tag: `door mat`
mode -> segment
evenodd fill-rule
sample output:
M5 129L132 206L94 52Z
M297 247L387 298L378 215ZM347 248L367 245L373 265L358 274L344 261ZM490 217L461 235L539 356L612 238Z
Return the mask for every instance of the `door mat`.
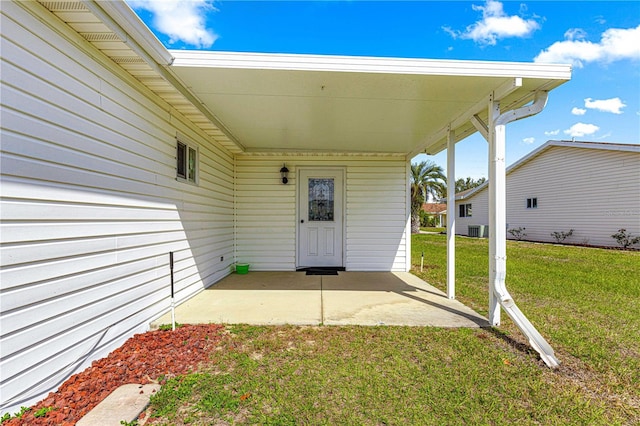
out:
M303 268L298 270L306 272L306 275L338 275L338 271L344 271L343 267L312 267L308 268Z

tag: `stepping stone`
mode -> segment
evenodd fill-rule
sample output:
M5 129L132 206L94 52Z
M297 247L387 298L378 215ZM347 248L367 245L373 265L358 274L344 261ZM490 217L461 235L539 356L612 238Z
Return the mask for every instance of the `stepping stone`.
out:
M75 424L78 426L92 426L96 425L105 426L121 426L121 420L131 422L136 419L149 404L150 396L161 388L159 384L148 384L144 385L136 384L126 384L117 388L108 396Z

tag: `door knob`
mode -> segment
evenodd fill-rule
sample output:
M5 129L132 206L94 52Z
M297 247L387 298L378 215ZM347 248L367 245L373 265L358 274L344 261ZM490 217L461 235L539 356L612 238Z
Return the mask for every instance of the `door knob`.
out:
M300 223L304 223L304 219L303 218L300 222Z

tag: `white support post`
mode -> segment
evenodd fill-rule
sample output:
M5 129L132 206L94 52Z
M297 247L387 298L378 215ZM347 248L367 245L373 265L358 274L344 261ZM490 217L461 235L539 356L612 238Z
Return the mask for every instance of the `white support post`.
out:
M455 205L455 135L450 126L448 130L447 149L447 297L450 299L455 299L455 212L456 214Z
M406 237L405 250L407 254L405 257L405 272L410 272L412 265L412 245L411 222L412 222L411 207L411 160L410 158L406 160L405 169L405 177L406 181L405 188L405 193L406 201L405 206L407 214L407 219L405 225L405 233Z
M548 92L537 92L532 104L501 114L499 103L491 96L489 104L489 155L490 159L489 178L489 206L490 246L489 271L490 275L489 292L489 320L491 325L496 326L500 325L500 308L502 307L528 340L530 345L539 353L543 361L551 368L555 368L559 365L559 361L555 356L553 349L533 325L520 310L506 288L506 167L505 163L506 145L506 124L511 122L537 114L545 108Z
M493 95L489 97L488 114L489 170L489 289L489 321L492 326L500 326L500 307L498 296L493 289L500 269L503 273L507 269L503 266L498 266L498 257L499 234L498 230L499 224L498 216L504 216L505 208L505 175L504 154L505 150L504 127L502 125L502 142L498 141L497 129L494 122L500 116L500 107L499 102L493 99ZM501 242L506 248L506 241ZM502 194L498 191L502 186ZM502 261L506 263L506 256ZM501 196L503 200L501 204L500 200ZM499 143L503 147L498 147Z

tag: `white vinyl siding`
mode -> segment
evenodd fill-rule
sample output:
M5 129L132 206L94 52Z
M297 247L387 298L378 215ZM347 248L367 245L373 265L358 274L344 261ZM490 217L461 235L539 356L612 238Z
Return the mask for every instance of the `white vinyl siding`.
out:
M300 156L279 157L259 156L237 156L236 197L237 261L250 263L253 270L296 270L297 194L297 172L299 167L344 167L346 171L345 192L345 267L349 270L376 271L406 271L408 258L406 229L407 219L406 163L403 158L396 157L340 156ZM289 170L289 182L286 186L281 183L279 171L284 162Z
M149 322L169 308L169 251L175 252L176 300L182 301L228 274L233 260L233 159L230 153L211 141L167 105L121 71L80 39L69 41L15 3L6 1L2 7L2 101L1 315L1 373L2 413L33 402L55 389L66 378L113 350L134 333L147 330ZM176 134L186 134L200 150L199 187L176 182ZM64 26L52 15L48 25Z
M622 228L634 235L640 235L640 153L613 149L583 148L567 146L552 146L508 173L506 181L507 195L507 221L509 229L525 228L523 240L555 242L552 232L567 232L574 228L573 234L563 242L568 243L618 247L617 242L610 236ZM456 225L459 233L466 235L467 224L486 224L488 219L487 190L486 188L459 202L474 203L473 217L466 221L459 219ZM527 208L527 198L537 198L537 208ZM484 220L480 220L478 215L482 215ZM508 233L507 238L514 238Z
M565 243L611 246L618 246L611 235L622 227L635 235L640 235L640 192L638 188L640 180L640 153L611 150L553 146L515 170L507 176L507 220L511 228L526 227L527 240L555 242L551 232L566 232L574 228L573 235L566 239ZM537 193L537 208L527 209L521 200Z
M455 234L468 236L468 226L488 225L488 191L482 190L469 197L459 201L456 201L456 212L457 216L455 226ZM472 216L466 217L460 217L460 205L472 205Z

